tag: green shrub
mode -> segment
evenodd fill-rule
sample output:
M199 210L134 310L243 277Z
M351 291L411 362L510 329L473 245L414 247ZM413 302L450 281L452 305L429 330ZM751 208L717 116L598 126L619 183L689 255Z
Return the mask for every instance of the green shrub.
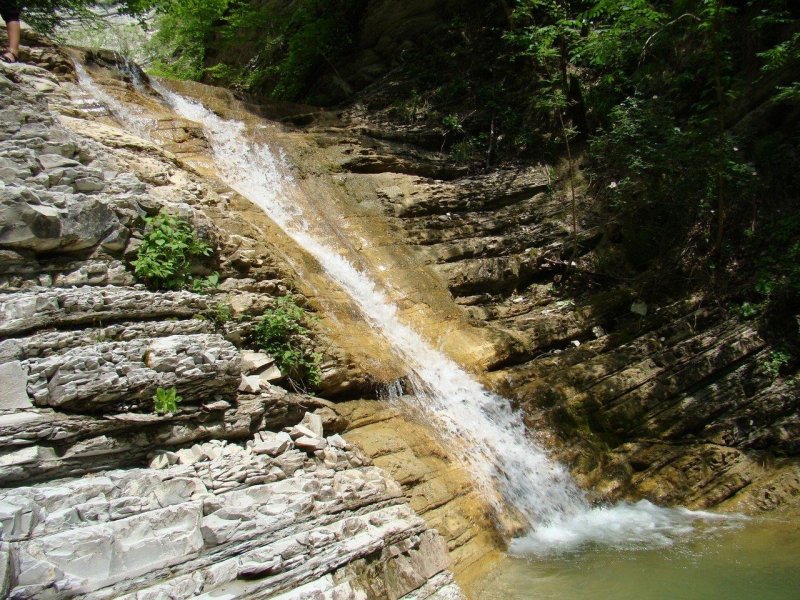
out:
M774 377L778 377L781 371L781 369L791 361L791 355L787 352L783 350L772 350L764 364L764 369L769 376Z
M282 373L298 388L303 388L307 385L314 386L319 384L321 377L319 363L320 357L310 349L307 336L311 332L306 325L308 318L305 312L292 297L287 296L277 299L275 307L265 311L255 330L255 342L263 350L273 356Z
M163 213L146 220L145 235L138 250L136 259L132 262L135 274L153 288L169 290L183 289L196 284L191 272L192 260L209 256L213 253L212 247L199 239L188 221ZM219 275L214 274L198 285L202 288L211 284L211 277L215 285Z
M734 312L738 315L740 319L744 320L748 320L753 318L757 316L761 310L761 306L758 304L753 304L749 302L744 302L740 305L734 308Z
M179 79L199 79L204 73L207 46L214 36L219 20L225 13L228 8L229 0L167 0L152 2L156 9L156 31L149 44L155 59L148 70L155 75Z
M215 272L203 278L196 278L192 280L192 290L196 293L206 293L218 287L220 279L219 273Z
M221 302L214 305L210 317L213 321L213 322L219 326L230 321L233 317L233 310L231 305L226 302Z
M177 405L183 400L181 396L178 395L175 387L167 389L161 388L160 387L156 390L156 394L152 397L154 401L154 411L160 415L177 412Z
M329 68L330 61L351 45L353 25L360 16L364 0L294 0L290 2L235 2L227 0L143 0L141 9L151 6L157 10L156 29L150 45L154 59L150 69L152 74L174 78L199 80L205 77L215 82L287 99L299 98L320 70Z

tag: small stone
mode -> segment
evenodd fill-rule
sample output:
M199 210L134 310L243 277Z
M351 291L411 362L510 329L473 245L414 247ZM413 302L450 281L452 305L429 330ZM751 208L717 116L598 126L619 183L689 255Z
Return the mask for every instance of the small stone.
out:
M80 166L80 163L76 161L57 154L43 154L38 156L38 159L43 168L47 170L56 168L73 167Z
M336 434L327 438L327 440L329 445L335 448L346 450L350 448L349 444L340 434Z
M324 438L303 436L295 440L295 446L308 452L311 452L321 450L327 447L328 443Z
M181 449L176 452L178 459L176 464L187 465L193 465L201 460L202 456L193 451L193 449Z
M258 375L260 380L262 384L271 384L279 381L283 379L283 375L280 370L275 364L269 367Z
M267 367L274 364L274 359L267 354L258 352L246 351L241 352L242 366L242 371L246 373L260 372Z
M252 451L256 454L266 454L272 456L277 456L285 452L293 447L293 443L291 438L287 433L283 432L276 433L270 432L260 432L256 437L255 442L252 447Z
M167 458L164 454L157 454L151 461L149 466L153 469L165 469L169 467L169 462Z
M224 400L220 400L205 404L201 407L205 410L213 412L216 411L226 410L230 408L231 404Z
M317 414L306 412L300 424L313 432L317 437L323 437L323 421L321 416Z
M98 179L91 177L83 178L75 180L75 187L76 191L81 192L85 192L89 193L102 190L104 186L103 182Z
M312 430L302 424L298 424L290 428L288 432L292 439L296 439L302 437L320 437Z
M261 384L258 376L250 375L250 376L242 374L241 382L238 388L238 392L254 394L259 392L261 388Z

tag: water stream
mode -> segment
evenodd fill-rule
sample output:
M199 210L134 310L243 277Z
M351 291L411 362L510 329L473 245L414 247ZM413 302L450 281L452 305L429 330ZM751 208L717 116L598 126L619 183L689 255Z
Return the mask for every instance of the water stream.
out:
M692 531L698 523L722 522L726 518L709 513L658 507L646 502L592 508L565 468L548 457L547 452L530 438L520 417L508 400L489 391L399 317L399 310L390 300L388 295L360 264L362 257L348 254L345 246L330 243L343 233L331 231L331 219L300 195L285 160L241 121L223 119L199 103L155 83L156 89L177 115L201 124L213 151L216 169L227 184L257 205L297 243L317 259L331 280L347 292L376 332L384 337L407 366L414 394L402 396L448 441L454 455L460 456L498 515L510 514L511 520L523 521L528 533L512 541L512 553L541 554L565 551L591 544L619 547L647 547L668 545ZM114 106L114 113L124 119L119 106ZM141 115L132 114L138 127Z

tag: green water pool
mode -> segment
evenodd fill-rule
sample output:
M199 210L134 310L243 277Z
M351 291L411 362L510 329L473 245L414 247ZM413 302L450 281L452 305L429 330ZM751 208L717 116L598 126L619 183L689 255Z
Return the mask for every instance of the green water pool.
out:
M635 550L593 546L549 556L504 558L472 584L470 591L474 600L775 600L800 600L800 521L794 519L751 519L729 528L700 530L665 547Z

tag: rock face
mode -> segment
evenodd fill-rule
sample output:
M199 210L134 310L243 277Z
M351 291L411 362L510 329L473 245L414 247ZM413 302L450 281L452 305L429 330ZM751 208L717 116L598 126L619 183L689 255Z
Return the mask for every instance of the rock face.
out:
M264 217L215 179L206 179L155 144L120 130L107 110L74 85L75 76L64 53L30 35L22 55L35 64L0 67L0 88L7 103L0 115L0 579L0 596L11 598L293 598L462 599L450 573L447 543L406 503L400 485L337 434L346 424L326 400L278 388L273 359L247 349L247 330L265 307L287 291L292 272L276 249L262 240ZM136 283L128 264L140 242L143 217L165 209L190 221L203 239L217 250L215 262L192 265L199 276L216 269L222 280L219 289L203 295L186 291L152 291ZM154 409L154 394L158 388L175 390L182 400L172 412L161 414ZM185 150L198 130L192 123L173 147ZM166 119L158 135L170 136L177 128ZM240 388L244 372L256 381ZM238 304L234 321L227 307Z
M402 485L412 508L443 536L454 561L453 569L459 577L480 564L486 564L503 544L491 518L493 512L485 500L473 486L468 474L460 466L457 460L429 429L411 418L396 407L384 402L368 401L352 401L336 405L337 411L346 416L349 423L345 438L360 447L374 462Z
M129 100L138 106L129 123L146 125L148 140L121 129L109 110L61 75L30 65L0 68L0 87L9 103L0 118L0 493L0 583L11 598L118 598L460 598L448 569L448 551L461 571L500 545L484 505L455 458L425 427L392 407L372 401L334 403L274 386L281 374L249 341L252 324L290 288L299 288L310 305L336 313L319 328L325 355L321 393L327 398L358 398L405 374L342 293L328 290L319 266L276 229L261 211L219 181L199 125L178 119L153 97L139 93L114 56L88 56L113 105ZM331 237L347 238L398 308L400 317L522 407L528 423L599 499L649 498L660 503L759 511L799 502L797 384L764 370L769 347L753 327L693 297L648 304L624 285L571 290L557 287L566 267L590 273L597 259L613 255L613 244L587 215L573 247L564 202L551 192L548 168L532 167L471 176L442 157L423 136L395 131L354 112L309 115L305 129L269 131L295 163L298 202L311 199L341 226ZM192 265L198 275L220 272L220 287L208 293L150 291L137 284L128 266L140 242L142 218L163 209L183 216L216 251L215 260ZM225 117L234 102L224 92L183 84ZM153 405L154 390L174 387L183 400L171 413L157 414ZM413 2L406 9L424 19L435 3ZM248 112L254 129L267 125Z
M484 382L522 407L527 423L585 487L604 500L647 498L663 504L704 508L718 506L753 513L799 503L800 459L796 443L800 411L796 373L778 377L766 367L772 349L754 326L708 298L685 296L641 298L642 291L618 280L604 281L598 268L622 253L613 236L591 214L588 198L579 197L577 245L573 246L569 202L552 190L549 168L528 166L469 177L439 169L442 158L429 141L356 107L335 127L318 115L294 139L313 136L317 147L292 156L299 165L310 155L315 165L299 184L315 195L329 197L370 260L381 267L372 273L394 291L403 315L436 346L483 375ZM566 272L579 273L583 287L563 285ZM320 162L335 175L319 172Z
M304 584L340 597L401 598L435 581L437 598L461 598L447 571L449 560L444 543L402 500L400 487L352 447L326 449L311 456L290 446L274 456L257 453L250 447L216 441L194 446L186 454L168 455L165 468L116 471L50 485L17 488L0 495L0 518L15 567L8 598L80 597L93 598L192 598L196 597L267 598L290 589L299 598ZM361 574L363 560L372 562L369 582Z

